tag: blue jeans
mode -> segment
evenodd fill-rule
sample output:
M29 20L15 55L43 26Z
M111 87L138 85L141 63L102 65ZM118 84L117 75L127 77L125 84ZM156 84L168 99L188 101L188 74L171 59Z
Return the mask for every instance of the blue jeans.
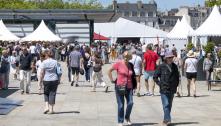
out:
M72 79L71 80L72 76L72 70L70 66L68 66L68 78L70 83Z
M90 68L84 67L85 69L85 75L86 81L89 80L90 80Z
M119 94L117 89L115 88L116 93L116 97L118 106L118 123L123 123L124 121L124 100L125 102L124 98L126 98L127 104L126 112L125 115L125 119L130 119L130 115L132 110L133 104L133 90L131 89L127 89L127 94L125 95L124 96Z
M171 122L171 114L172 104L174 96L174 94L170 93L172 94L167 94L161 93L161 98L163 107L164 115L164 121L168 121Z

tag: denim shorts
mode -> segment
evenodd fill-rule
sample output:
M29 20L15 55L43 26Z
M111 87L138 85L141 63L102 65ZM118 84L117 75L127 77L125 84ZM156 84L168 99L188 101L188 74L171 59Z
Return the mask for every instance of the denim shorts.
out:
M153 76L155 71L146 71L145 70L144 75L145 80L153 79Z

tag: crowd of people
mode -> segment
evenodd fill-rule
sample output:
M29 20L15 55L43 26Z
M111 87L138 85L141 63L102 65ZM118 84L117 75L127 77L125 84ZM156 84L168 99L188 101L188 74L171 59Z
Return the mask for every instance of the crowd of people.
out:
M62 77L62 73L61 61L66 64L68 71L68 80L71 86L80 87L79 78L80 74L85 76L85 81L89 82L92 88L91 91L96 93L96 88L99 83L104 89L107 93L110 85L104 81L103 76L104 74L108 74L111 82L115 84L116 96L118 107L118 120L119 126L122 126L125 118L128 125L131 125L130 115L133 107L133 95L140 96L155 96L155 84L159 85L164 114L163 124L167 125L171 123L171 112L173 97L176 92L178 97L183 95L181 88L181 78L184 72L187 79L187 88L188 92L187 96L197 97L196 87L196 83L198 67L198 62L200 59L205 57L203 64L203 69L206 73L206 79L209 80L212 72L213 64L211 57L211 53L205 54L202 49L187 49L186 45L183 50L177 50L175 46L169 47L168 45L148 44L114 44L110 46L106 44L96 44L89 46L85 44L52 44L37 42L32 42L30 43L7 43L6 45L2 44L0 48L2 49L1 56L0 79L0 85L3 90L7 90L9 85L9 77L11 73L13 79L18 79L20 82L20 90L22 95L31 93L31 81L38 81L39 90L39 94L44 94L45 104L45 108L44 113L53 114L57 88ZM107 63L112 63L112 66L107 73L103 73L102 67ZM126 113L124 117L124 98L126 98L127 104ZM145 85L145 94L141 93L141 85ZM117 71L117 78L113 79L112 72ZM143 84L141 78L142 74L145 81L145 83Z

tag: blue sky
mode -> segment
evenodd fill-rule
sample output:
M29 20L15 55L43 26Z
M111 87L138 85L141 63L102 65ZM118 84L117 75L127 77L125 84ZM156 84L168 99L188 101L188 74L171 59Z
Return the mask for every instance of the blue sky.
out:
M166 10L166 9L168 10L172 8L177 8L184 5L193 6L195 6L199 4L202 5L204 5L204 1L206 0L154 0L156 1L158 5L158 9L162 10ZM112 2L112 0L99 0L102 4L106 6L107 5L111 4ZM132 3L134 3L138 0L116 0L120 3L128 1ZM141 0L144 2L149 2L149 0Z

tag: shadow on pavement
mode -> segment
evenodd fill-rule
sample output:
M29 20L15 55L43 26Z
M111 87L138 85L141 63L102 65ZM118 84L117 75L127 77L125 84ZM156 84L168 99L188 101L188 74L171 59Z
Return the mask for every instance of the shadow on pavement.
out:
M64 112L56 112L53 114L68 114L72 113L79 114L81 112L77 111L68 111Z
M40 93L40 94L36 92L29 93L32 95L44 95L44 93ZM66 95L66 93L55 93L58 95Z
M173 126L184 125L197 124L199 124L199 122L181 122L177 123L172 123L168 126Z
M0 90L0 96L1 98L5 98L18 91L20 89L9 89L7 90Z
M133 123L132 126L142 126L155 125L159 123Z
M211 95L197 95L196 98L203 97L209 97ZM189 97L190 98L194 96L182 96L178 98L186 97L187 99Z
M216 89L218 90L211 90L214 91L218 91L216 92L221 91L221 89Z

